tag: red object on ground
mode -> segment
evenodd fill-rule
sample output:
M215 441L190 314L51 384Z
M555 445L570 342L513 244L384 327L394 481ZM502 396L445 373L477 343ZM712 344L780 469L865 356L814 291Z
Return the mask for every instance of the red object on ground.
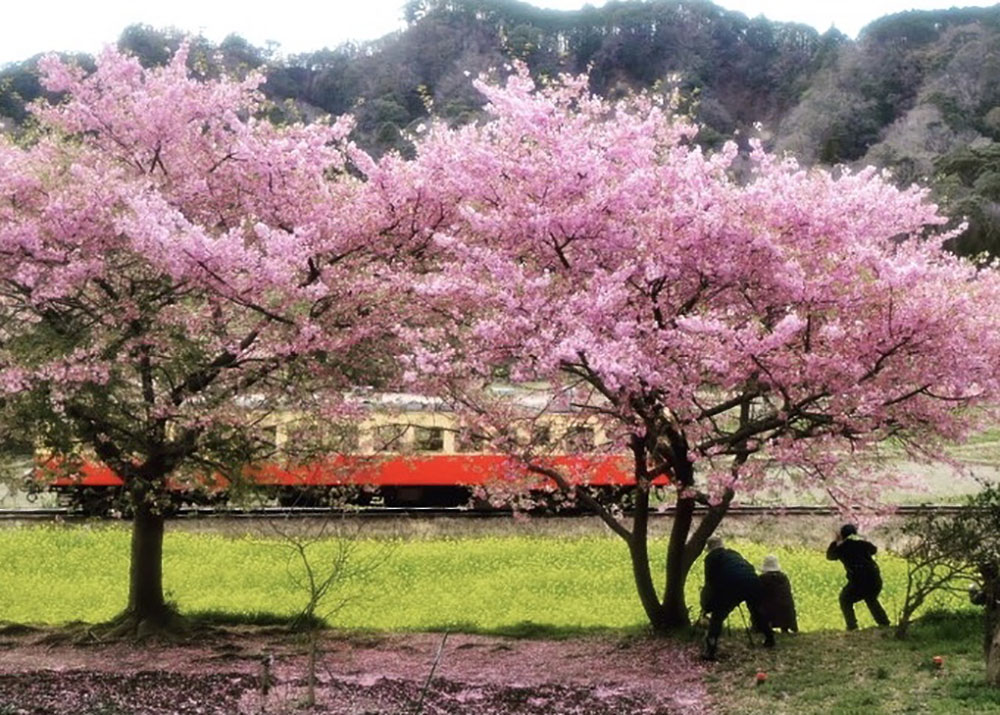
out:
M763 671L756 672L756 685L760 685L767 681L767 673Z
M942 668L944 663L944 658L939 655L935 655L932 659L933 664L937 668Z

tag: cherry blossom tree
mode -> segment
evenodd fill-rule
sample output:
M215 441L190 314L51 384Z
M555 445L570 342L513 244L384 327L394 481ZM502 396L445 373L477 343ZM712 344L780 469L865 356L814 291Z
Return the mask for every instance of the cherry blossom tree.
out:
M998 389L1000 281L993 266L977 266L941 251L943 219L919 189L899 190L874 170L809 171L754 144L748 157L732 143L709 155L691 141L697 129L649 94L610 103L588 93L585 77L563 78L539 89L521 67L501 86L478 83L488 100L488 119L472 127L432 126L418 143L414 162L383 161L381 182L398 186L389 198L399 214L440 206L434 241L439 260L415 289L442 319L414 331L410 378L451 399L468 423L486 434L503 435L503 423L559 408L598 426L606 437L600 450L628 455L634 484L623 503L610 505L579 495L628 546L639 598L653 627L664 631L690 622L683 589L687 575L734 498L775 487L818 488L839 506L878 505L880 491L895 479L872 465L885 441L922 459L933 455L943 440L958 440L991 416ZM675 510L660 578L651 571L648 538L653 479L670 476ZM570 491L577 478L529 443L507 439L504 447L535 473ZM521 408L490 390L500 378L524 385L542 383L550 398L544 407Z
M35 106L38 130L25 146L0 137L0 392L6 429L30 433L40 447L60 456L53 466L72 465L71 455L102 462L124 480L133 516L129 598L122 625L146 629L169 625L173 615L163 598L161 561L168 480L205 480L218 473L237 478L241 467L268 447L263 416L269 411L303 409L302 401L336 394L365 375L393 369L382 353L397 304L381 274L399 246L374 247L376 212L366 212L352 165L371 163L346 140L349 120L278 127L261 118L266 107L257 89L262 77L200 81L189 73L185 46L165 68L145 70L136 59L108 49L90 75L51 56L40 63L46 88L65 97L59 104Z

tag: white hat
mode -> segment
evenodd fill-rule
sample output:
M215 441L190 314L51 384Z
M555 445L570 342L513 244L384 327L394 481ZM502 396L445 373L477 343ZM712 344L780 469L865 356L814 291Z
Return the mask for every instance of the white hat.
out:
M779 565L778 558L774 555L769 555L764 558L762 566L762 572L777 572L781 570Z

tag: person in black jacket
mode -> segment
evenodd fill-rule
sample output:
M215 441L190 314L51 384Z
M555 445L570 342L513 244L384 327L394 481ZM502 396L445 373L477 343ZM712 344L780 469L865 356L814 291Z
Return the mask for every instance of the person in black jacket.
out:
M724 548L722 538L710 537L706 545L708 552L704 560L705 582L701 595L702 610L710 615L704 658L710 660L716 659L719 638L726 618L740 603L746 602L754 629L763 634L765 647L774 647L774 633L760 613L761 584L753 566L736 551Z
M795 605L789 578L781 570L777 557L773 555L769 555L764 558L759 578L762 591L760 607L761 614L772 628L779 628L785 633L798 631Z
M834 541L829 545L826 555L828 560L840 560L846 569L847 583L840 593L839 600L847 630L856 630L858 625L853 605L859 601L864 600L874 620L881 626L889 626L889 619L878 600L883 585L879 569L873 558L877 551L877 547L858 536L856 525L845 523L837 533Z

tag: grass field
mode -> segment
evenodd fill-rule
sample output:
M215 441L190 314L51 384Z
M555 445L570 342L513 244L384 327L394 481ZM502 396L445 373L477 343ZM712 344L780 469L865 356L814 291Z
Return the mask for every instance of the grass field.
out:
M897 641L890 632L872 628L856 632L826 631L779 637L776 650L751 649L742 635L734 632L723 640L724 656L707 677L709 690L714 695L719 715L872 715L900 713L984 715L1000 713L1000 692L985 686L982 647L982 615L965 612L958 614L933 614L915 625L906 641ZM762 685L756 685L756 672L765 672L767 679ZM932 657L941 656L944 664L937 668Z
M720 661L709 668L706 680L720 715L866 713L1000 713L1000 697L983 684L982 615L960 599L934 604L953 611L916 622L907 641L896 641L890 631L864 627L872 623L864 607L858 608L863 631L845 633L835 598L844 578L840 564L827 562L819 550L800 547L768 548L752 541L733 541L732 545L758 565L767 552L776 552L792 580L803 633L779 636L774 651L748 645L739 616L734 614L723 637ZM351 629L401 631L437 630L534 637L572 637L601 630L620 638L644 637L645 621L633 589L624 546L612 536L495 535L446 538L436 536L392 541L387 560L365 580L345 582L339 595L351 596L346 606L328 619L333 626ZM1 530L0 621L42 624L106 621L123 606L126 595L129 537L126 525L75 525ZM210 612L252 622L256 617L291 616L300 609L306 594L293 584L298 571L283 541L271 538L168 532L164 546L165 584L170 598L187 614ZM904 563L884 553L879 559L887 585L882 600L892 617L900 605ZM388 539L359 541L358 560L381 551ZM698 562L689 581L688 603L695 604L702 571ZM766 683L756 685L756 673L767 673ZM944 657L943 668L932 664L935 654ZM663 541L655 543L653 553L662 556ZM336 549L327 543L324 554L330 558Z
M572 537L514 535L393 540L386 559L367 579L346 581L330 603L347 597L347 604L328 619L331 625L347 628L396 631L448 629L483 633L508 633L532 630L571 633L597 629L641 629L646 623L633 587L626 549L617 537L592 535ZM101 622L121 610L126 600L129 536L126 526L76 526L35 527L0 531L3 577L0 581L0 620L24 623L55 624L73 621ZM164 585L169 598L185 613L222 611L249 618L256 614L295 615L307 595L294 581L303 574L281 539L167 532L164 548ZM799 547L772 548L739 540L731 544L758 566L766 553L776 552L793 585L802 631L842 628L836 597L844 579L840 563L826 561L821 551ZM891 618L901 605L905 568L901 560L884 553L879 557L886 585L882 600ZM699 561L688 580L688 604L695 609L703 572ZM358 561L384 548L386 540L358 541ZM932 607L970 608L957 597L934 603ZM329 543L313 559L319 566L336 551ZM664 542L654 542L650 554L662 560ZM861 624L870 623L868 613L860 606ZM662 570L662 561L655 560L654 574Z

